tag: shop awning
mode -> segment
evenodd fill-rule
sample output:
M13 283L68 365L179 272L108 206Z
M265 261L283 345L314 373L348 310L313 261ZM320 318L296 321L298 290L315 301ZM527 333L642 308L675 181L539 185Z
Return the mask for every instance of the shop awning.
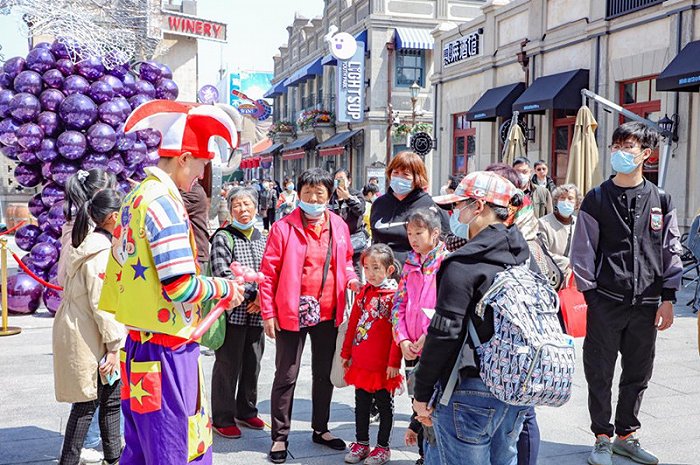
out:
M272 156L274 155L283 149L283 144L281 143L276 143L261 151L256 153L255 154L259 156Z
M294 86L299 84L313 77L313 76L322 75L323 71L322 58L320 57L315 60L302 67L292 74L285 82L285 86Z
M362 134L365 130L361 129L346 131L337 133L324 142L318 145L317 148L320 156L335 156L341 154L345 150L346 146L350 144L355 136Z
M249 157L251 158L242 159L239 168L242 169L258 168L260 165L261 160L260 157Z
M694 92L700 90L700 41L695 41L687 44L660 74L656 81L656 91L673 91Z
M434 39L429 29L411 28L403 28L397 27L395 40L397 49L407 49L430 50L434 49Z
M496 121L498 117L510 117L512 114L512 105L526 89L525 83L518 83L494 88L487 90L469 110L465 118L470 121Z
M566 72L544 76L536 79L512 105L512 110L524 113L544 113L547 109L568 110L578 111L582 104L581 89L589 87L589 70L579 69Z
M316 146L317 142L316 136L312 134L298 138L292 142L286 145L283 149L283 154L286 154L288 152L301 150L304 151L308 149Z
M263 96L265 98L272 98L276 96L281 95L285 92L285 86L283 82L280 82L270 88Z
M284 152L282 156L283 161L284 160L293 160L300 159L304 158L306 154L306 150L293 150L295 151Z
M324 66L328 65L329 66L338 64L336 59L333 55L329 54L324 56L321 61L321 65ZM365 43L365 49L367 49L367 30L363 30L363 31L359 33L354 36L356 41Z

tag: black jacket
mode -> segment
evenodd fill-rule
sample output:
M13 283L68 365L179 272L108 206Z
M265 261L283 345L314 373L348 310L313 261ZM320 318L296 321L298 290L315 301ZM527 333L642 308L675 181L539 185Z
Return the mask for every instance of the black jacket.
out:
M336 192L333 192L329 201L329 209L343 218L348 227L349 231L351 235L364 230L363 216L366 208L364 199L360 191L351 188L349 189L350 197L346 200L339 200Z
M679 255L681 250L675 209L668 194L664 203L658 188L646 179L641 185L630 188L619 187L608 179L598 188L591 190L584 199L577 220L571 248L571 261L578 288L583 292L595 290L607 298L622 303L640 305L657 305L660 300L674 300L676 291L680 288L682 266Z
M373 243L382 243L388 245L392 250L397 260L403 265L411 248L407 237L406 224L409 214L419 208L433 208L441 217L442 231L445 236L450 233L448 213L437 207L429 194L421 189L414 189L407 197L400 201L394 195L390 187L387 193L377 198L372 205L370 220Z
M546 182L543 186L547 188L550 192L553 192L556 187L556 185L554 181L550 176L546 176ZM538 179L536 174L534 174L531 179L532 183L537 185L541 185L538 183Z
M423 402L430 400L435 383L439 380L444 388L455 363L467 332L466 317L472 318L481 341L487 341L492 338L494 331L492 310L487 309L482 320L475 315L476 305L493 283L496 274L509 266L520 265L526 262L530 254L527 242L515 226L506 227L500 223L488 227L462 247L445 258L437 275L437 298L435 312L430 325L421 359L416 372L414 393L417 400ZM478 371L473 368L464 368L465 376L479 376Z

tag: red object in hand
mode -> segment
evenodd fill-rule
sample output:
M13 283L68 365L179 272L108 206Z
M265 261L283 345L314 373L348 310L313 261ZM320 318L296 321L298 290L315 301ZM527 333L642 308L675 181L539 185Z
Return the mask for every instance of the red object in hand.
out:
M231 299L227 299L223 300L220 300L208 314L201 320L189 339L183 342L174 348L175 350L189 342L195 340L200 339L225 310L230 307Z

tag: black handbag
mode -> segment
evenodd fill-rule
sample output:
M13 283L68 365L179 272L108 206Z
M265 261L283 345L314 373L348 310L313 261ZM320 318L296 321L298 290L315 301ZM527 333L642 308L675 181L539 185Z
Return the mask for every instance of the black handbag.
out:
M538 234L536 240L527 242L530 249L532 259L534 260L541 274L546 278L553 289L557 291L560 290L564 283L564 274L558 266L543 243L540 234Z
M354 253L358 253L364 251L368 246L368 236L363 227L360 231L350 235L350 239L353 250Z

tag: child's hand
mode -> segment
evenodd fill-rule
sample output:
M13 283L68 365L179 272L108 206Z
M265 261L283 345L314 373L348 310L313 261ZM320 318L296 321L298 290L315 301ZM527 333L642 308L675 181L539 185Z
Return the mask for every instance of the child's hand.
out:
M410 350L417 356L422 352L425 342L426 336L422 335L416 342L411 344L410 346Z
M362 289L362 286L358 279L354 279L350 281L349 281L347 286L350 291L357 293Z
M399 375L399 368L389 367L387 367L387 379L391 379Z
M409 428L406 431L404 439L407 446L416 446L417 444L418 434Z
M403 340L405 341L401 341L400 346L403 356L406 360L415 360L417 357L415 353L411 350L411 346L414 345L408 340Z
M350 359L348 359L342 358L342 365L345 370L349 369L351 363Z

